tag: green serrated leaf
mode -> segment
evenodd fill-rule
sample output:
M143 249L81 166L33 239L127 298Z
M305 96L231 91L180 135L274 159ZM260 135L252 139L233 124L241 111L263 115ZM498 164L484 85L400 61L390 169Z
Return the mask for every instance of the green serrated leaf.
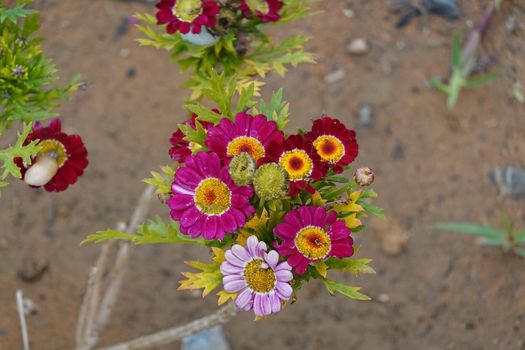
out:
M368 265L373 259L361 258L346 258L342 259L334 258L329 258L326 262L328 269L335 269L346 272L350 272L355 276L360 273L375 274L375 270Z
M194 239L181 233L178 228L179 226L178 222L172 221L171 220L167 223L163 221L159 216L154 220L149 220L145 223L139 226L136 234L110 229L96 232L97 233L87 236L80 244L91 243L100 243L111 240L126 240L138 245L141 244L158 244L162 243L179 244L197 244L204 245L204 239Z
M327 279L323 279L324 284L331 295L335 295L336 292L341 294L349 298L363 301L368 300L372 299L368 296L359 292L360 287L354 287L338 282Z

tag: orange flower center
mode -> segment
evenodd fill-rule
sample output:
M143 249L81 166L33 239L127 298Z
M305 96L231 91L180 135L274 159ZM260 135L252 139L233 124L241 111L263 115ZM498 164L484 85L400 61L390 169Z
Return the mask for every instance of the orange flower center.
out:
M324 135L317 138L313 143L314 146L321 159L324 161L332 163L336 163L344 156L345 152L345 148L343 143L337 138L333 136L329 135Z
M312 260L318 260L323 258L327 255L331 248L331 241L329 236L322 228L315 226L307 226L299 231L295 239L295 244L299 252L306 257Z
M246 136L240 136L230 141L227 147L227 156L233 157L238 155L243 152L246 152L256 161L265 156L265 150L263 146L260 141L255 138Z
M218 178L206 178L200 182L195 191L194 200L198 209L203 213L207 215L221 215L229 209L231 205L231 192L227 185Z
M275 286L276 278L274 271L268 266L260 259L254 259L246 265L244 271L244 275L246 282L251 289L256 292L261 293L267 293L273 290Z
M304 179L311 175L313 168L313 162L306 152L300 149L294 149L286 152L280 157L279 162L280 165L283 166L289 175L291 181L295 181Z
M39 144L41 148L38 154L48 154L52 156L56 161L59 167L63 165L67 161L68 157L66 150L64 146L61 142L51 139L41 141Z

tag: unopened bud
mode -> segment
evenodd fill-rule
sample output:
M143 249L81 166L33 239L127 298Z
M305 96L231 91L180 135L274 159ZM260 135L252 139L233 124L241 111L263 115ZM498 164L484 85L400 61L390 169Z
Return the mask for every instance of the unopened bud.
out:
M368 186L372 184L374 180L375 175L372 169L368 167L362 167L357 169L354 176L354 180L361 186Z
M255 192L261 199L269 201L270 200L276 200L284 198L288 192L289 188L289 176L285 169L280 164L274 163L267 163L258 168L254 176L253 183Z
M43 155L38 156L35 163L32 164L26 172L24 177L24 181L29 185L34 186L42 186L46 184L55 176L57 172L59 167L56 159L51 156L46 154L41 154Z
M243 152L233 158L229 166L229 172L231 177L235 184L242 186L251 185L255 171L255 162L251 156L247 152Z

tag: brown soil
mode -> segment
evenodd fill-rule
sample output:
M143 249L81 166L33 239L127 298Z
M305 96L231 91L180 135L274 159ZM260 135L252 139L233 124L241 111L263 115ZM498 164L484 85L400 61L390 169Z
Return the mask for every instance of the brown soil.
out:
M358 131L361 154L357 164L370 166L377 171L375 187L382 196L378 202L409 236L407 250L397 257L383 253L380 234L371 230L357 235L362 247L359 256L372 257L377 274L360 277L338 276L376 298L387 293L389 301L356 302L340 296L330 297L319 283L311 283L299 293L299 301L268 321L252 322L252 315L244 313L224 328L234 349L492 349L525 349L525 261L495 249L477 246L471 237L435 231L432 224L444 220L498 223L497 212L504 211L519 225L525 226L524 200L500 199L486 174L493 168L506 165L524 166L525 141L524 107L508 97L515 79L525 83L525 12L507 4L495 20L483 45L483 52L497 55L491 70L500 72L500 79L484 87L464 92L454 113L447 111L443 96L424 85L429 76L448 73L450 39L455 31L468 32L466 21L479 19L482 11L481 1L463 1L463 20L451 23L434 16L416 19L400 31L393 26L398 18L383 1L325 1L315 6L325 13L290 26L288 31L313 36L308 48L317 55L319 63L291 69L285 79L270 75L264 95L282 86L291 105L294 126L309 127L310 120L324 113L341 118ZM36 3L42 14L45 52L55 60L64 78L80 72L89 85L61 109L67 126L82 134L90 153L90 166L78 184L61 194L48 194L17 183L5 190L0 205L0 350L20 349L21 343L15 304L15 289L19 288L40 307L39 313L28 318L32 349L72 349L75 325L90 266L95 262L99 246L78 246L85 235L127 219L144 187L140 180L160 164L167 163L168 136L185 117L181 104L187 93L177 87L183 78L164 52L138 46L134 41L140 34L133 28L119 37L115 33L126 17L137 11L152 11L151 5L128 1L49 0ZM216 309L214 296L201 300L176 290L185 259L203 257L208 253L196 248L169 246L143 246L136 248L117 308L102 336L102 344L109 344L186 322ZM35 283L22 282L16 275L30 260L48 259L50 269ZM372 47L364 56L350 56L345 49L350 39L365 37ZM355 113L363 102L374 106L373 126L359 126ZM504 20L513 12L519 22L515 35L506 31ZM345 70L344 78L328 85L323 77L337 69ZM167 209L157 203L152 213L167 216ZM348 6L355 12L352 18L345 17L342 10Z

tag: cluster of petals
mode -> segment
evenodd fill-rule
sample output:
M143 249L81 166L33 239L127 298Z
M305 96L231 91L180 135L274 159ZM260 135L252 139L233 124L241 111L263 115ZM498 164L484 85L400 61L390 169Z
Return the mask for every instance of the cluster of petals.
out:
M162 25L166 24L166 31L170 34L177 32L184 34L190 33L197 34L201 33L202 26L209 27L213 27L217 22L217 15L219 12L219 7L216 1L184 0L161 0L156 6L158 10L156 14L157 24ZM184 14L188 6L189 3L189 8L196 13L187 13L185 18Z
M217 153L220 157L233 157L238 155L243 152L247 152L256 161L264 157L269 151L270 145L275 144L282 144L284 140L284 133L277 128L277 124L273 121L268 121L267 117L261 114L254 116L240 111L233 120L224 117L216 126L209 128L206 143L210 150Z
M221 161L217 154L210 152L200 152L195 155L186 158L185 166L178 169L175 174L172 186L172 196L168 199L167 203L171 210L170 213L172 218L180 223L179 227L181 232L195 238L201 236L208 240L215 239L222 240L226 233L233 233L239 228L244 226L248 218L252 216L255 210L248 201L253 195L252 187L235 185L229 174L227 162Z
M278 0L260 0L265 10L259 10L250 8L250 0L241 0L240 5L240 9L246 17L250 17L253 13L263 22L274 22L279 20L280 16L279 11L283 8L283 3Z
M21 158L16 158L15 162L21 171L22 178L24 178L27 171L41 155L50 155L57 162L58 168L55 175L43 186L46 191L53 192L57 192L64 191L68 186L77 182L77 180L83 173L88 164L87 157L88 153L80 136L76 134L69 135L63 132L60 119L56 118L50 120L46 125L39 121L34 123L32 132L29 134L24 143L26 145L34 141L38 141L41 149L38 155L32 159L32 164L24 164Z
M358 144L356 138L356 131L347 129L345 125L337 119L328 117L324 117L314 121L310 132L305 135L308 140L313 144L315 149L321 160L327 168L333 169L335 173L343 173L343 167L348 165L354 161L358 154Z
M289 196L296 196L301 190L305 190L313 194L316 190L309 184L313 181L319 180L326 175L327 169L322 163L320 158L313 146L311 142L302 135L289 135L283 144L274 143L265 158L260 161L261 164L272 162L278 163L283 166L289 175L290 183Z
M178 129L170 136L170 142L172 147L169 150L169 154L172 159L180 163L184 163L186 158L192 154L192 150L190 142L189 142L184 139L185 136L182 130ZM213 124L209 122L197 120L197 115L193 113L190 119L184 122L184 124L188 124L194 129L196 129L196 123L200 123L204 130L208 130Z
M279 262L279 255L274 249L268 252L266 243L258 240L256 236L251 235L247 240L246 247L237 244L225 252L225 259L220 268L223 278L224 290L229 293L237 293L234 303L237 307L246 311L253 310L256 316L262 317L281 311L282 302L289 300L292 294L292 288L289 283L293 278L290 265L286 262Z
M279 224L274 228L274 233L283 241L280 244L276 243L275 247L278 251L280 255L287 256L287 262L293 267L295 272L300 275L304 274L308 268L309 264L318 260L323 260L331 256L339 258L349 257L353 255L354 251L353 246L353 240L350 234L350 230L345 224L344 220L337 220L337 213L334 211L327 212L324 208L316 206L304 206L298 209L288 212L284 218L283 222Z

